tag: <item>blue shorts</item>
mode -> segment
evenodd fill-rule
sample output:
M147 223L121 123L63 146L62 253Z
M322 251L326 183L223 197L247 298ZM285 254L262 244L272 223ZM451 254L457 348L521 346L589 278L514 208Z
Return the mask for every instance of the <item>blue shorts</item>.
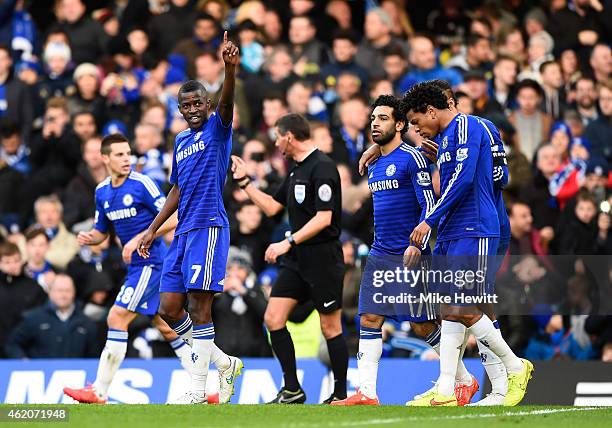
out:
M223 284L226 273L226 268L230 239L229 228L215 227L197 229L175 236L164 261L160 288L160 292L184 293L197 290L219 292L223 292Z
M473 301L465 298L465 296L473 296L493 294L494 277L498 267L497 258L497 253L499 245L499 238L488 238L466 238L437 242L433 252L432 271L444 273L434 277L434 281L430 279L432 291L451 296L453 306L473 305Z
M428 270L430 261L428 256L422 256L419 264L415 268L409 269L403 267L403 257L399 255L376 255L370 254L367 259L365 269L362 276L359 294L358 315L369 314L382 315L400 322L407 321L418 323L437 319L437 305L426 298L428 294L426 277L424 273Z
M158 265L143 265L139 266L128 266L128 270L125 282L115 300L115 305L125 308L130 311L146 315L153 315L157 313L159 304L159 290L161 275L161 267Z

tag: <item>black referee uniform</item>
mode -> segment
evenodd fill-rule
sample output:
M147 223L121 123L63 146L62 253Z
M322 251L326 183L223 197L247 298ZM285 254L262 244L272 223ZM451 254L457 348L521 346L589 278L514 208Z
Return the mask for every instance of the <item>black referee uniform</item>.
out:
M310 299L314 302L315 308L321 313L330 313L341 308L344 267L342 248L339 239L341 228L341 194L340 179L335 163L325 154L316 149L302 161L296 164L284 181L273 198L287 208L292 233L300 229L320 211L332 211L331 224L313 237L292 248L280 264L279 275L272 289L271 297L281 297L297 299L300 303Z

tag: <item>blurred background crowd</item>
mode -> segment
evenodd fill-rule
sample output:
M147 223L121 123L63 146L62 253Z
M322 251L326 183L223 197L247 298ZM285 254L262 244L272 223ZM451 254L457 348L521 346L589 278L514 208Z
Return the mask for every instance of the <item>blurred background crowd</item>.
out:
M369 105L380 93L401 95L416 82L435 78L449 81L457 93L459 111L489 118L502 131L511 176L505 195L513 233L508 256L499 273L501 308L502 320L502 330L516 352L531 359L612 359L612 319L599 303L610 285L610 203L612 148L612 0L441 0L418 2L409 0L251 1L213 0L0 0L0 358L97 357L104 342L106 314L122 284L125 268L118 243L113 237L98 247L78 247L75 234L93 226L95 186L107 176L100 154L101 135L122 131L133 144L133 168L150 177L167 192L174 136L187 126L177 110L177 90L186 79L197 79L206 87L214 110L225 77L218 49L225 29L241 49L233 125L233 151L244 158L255 185L272 194L292 167L274 149L271 130L277 118L288 112L304 114L311 121L313 143L336 161L342 184L343 228L342 241L346 266L343 313L344 331L353 352L357 342L356 310L361 271L373 234L372 204L366 180L357 173L358 158L369 145ZM277 270L263 261L267 244L281 240L289 225L284 217L268 219L229 178L223 194L232 226L226 293L217 296L214 305L217 344L230 355L272 356L262 318ZM321 341L318 317L312 306L304 303L292 315L291 329L298 357L318 356ZM434 358L425 343L413 337L406 322L385 324L385 357ZM143 317L131 325L129 356L171 356L171 350ZM579 256L562 264L556 255ZM407 137L419 146L418 138L410 132Z

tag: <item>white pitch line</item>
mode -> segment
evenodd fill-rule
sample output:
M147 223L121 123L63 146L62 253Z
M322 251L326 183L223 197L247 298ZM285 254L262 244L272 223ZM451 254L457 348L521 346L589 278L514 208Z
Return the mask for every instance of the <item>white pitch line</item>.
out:
M583 407L575 408L547 409L524 411L496 413L474 414L469 414L450 416L425 417L417 416L396 418L378 419L372 419L348 422L333 423L334 426L352 426L359 425L382 424L389 424L401 422L427 421L444 420L477 419L482 418L504 417L525 416L561 413L583 411L601 410L601 407Z

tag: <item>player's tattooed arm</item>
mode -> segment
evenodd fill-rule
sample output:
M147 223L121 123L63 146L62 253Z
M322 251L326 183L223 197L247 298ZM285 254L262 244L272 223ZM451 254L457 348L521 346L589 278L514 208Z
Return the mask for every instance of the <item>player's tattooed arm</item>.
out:
M140 240L137 250L139 255L144 258L148 258L149 254L149 249L154 239L158 236L157 234L162 225L167 222L170 217L175 213L178 207L180 192L178 187L175 183L171 189L167 197L164 205L144 234Z
M222 57L225 64L225 77L218 107L221 120L224 125L227 125L231 122L233 115L236 66L240 63L239 49L233 42L228 40L227 31L225 31L223 38Z

